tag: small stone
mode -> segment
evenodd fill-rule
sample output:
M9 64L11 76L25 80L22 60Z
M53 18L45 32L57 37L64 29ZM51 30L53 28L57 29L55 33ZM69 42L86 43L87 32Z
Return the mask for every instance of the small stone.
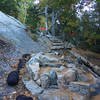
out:
M81 95L89 98L90 94L90 85L88 83L78 82L70 82L69 86L68 87L69 90L73 92L77 93Z
M53 85L57 85L57 75L55 71L53 70L52 69L49 73L51 74L49 74L50 78L50 84Z
M49 87L50 85L50 79L49 75L45 74L44 74L40 76L41 87L45 89Z

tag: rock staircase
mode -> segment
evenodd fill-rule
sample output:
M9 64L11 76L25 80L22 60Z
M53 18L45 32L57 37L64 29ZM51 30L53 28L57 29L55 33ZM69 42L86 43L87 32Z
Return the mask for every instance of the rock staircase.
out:
M64 44L61 40L56 38L55 36L51 41L52 43L51 50L60 50L65 48Z

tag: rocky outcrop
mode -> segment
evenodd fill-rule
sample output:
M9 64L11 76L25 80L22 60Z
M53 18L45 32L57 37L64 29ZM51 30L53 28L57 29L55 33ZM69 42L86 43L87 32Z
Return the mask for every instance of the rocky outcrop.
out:
M37 43L33 41L32 40L28 35L26 32L26 26L22 24L22 23L13 17L9 16L10 15L7 15L0 11L0 39L2 39L4 41L11 42L16 48L16 49L22 53L29 53L33 51L36 52L38 52L43 49L42 46L41 46ZM37 49L39 48L41 47L41 49Z

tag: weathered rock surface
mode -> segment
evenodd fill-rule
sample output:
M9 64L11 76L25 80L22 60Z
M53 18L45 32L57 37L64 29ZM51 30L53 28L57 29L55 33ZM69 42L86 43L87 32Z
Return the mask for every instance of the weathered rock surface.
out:
M35 96L38 95L43 92L43 89L36 84L33 80L25 81L23 79L23 82L25 86L32 94L33 95Z
M76 82L71 82L68 87L69 90L73 92L77 93L83 96L86 96L88 99L90 95L90 85L88 83Z

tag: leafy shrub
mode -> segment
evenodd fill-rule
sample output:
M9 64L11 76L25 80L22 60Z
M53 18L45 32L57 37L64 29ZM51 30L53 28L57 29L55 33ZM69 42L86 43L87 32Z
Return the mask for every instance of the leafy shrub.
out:
M38 35L34 34L32 34L32 38L34 41L38 41Z

